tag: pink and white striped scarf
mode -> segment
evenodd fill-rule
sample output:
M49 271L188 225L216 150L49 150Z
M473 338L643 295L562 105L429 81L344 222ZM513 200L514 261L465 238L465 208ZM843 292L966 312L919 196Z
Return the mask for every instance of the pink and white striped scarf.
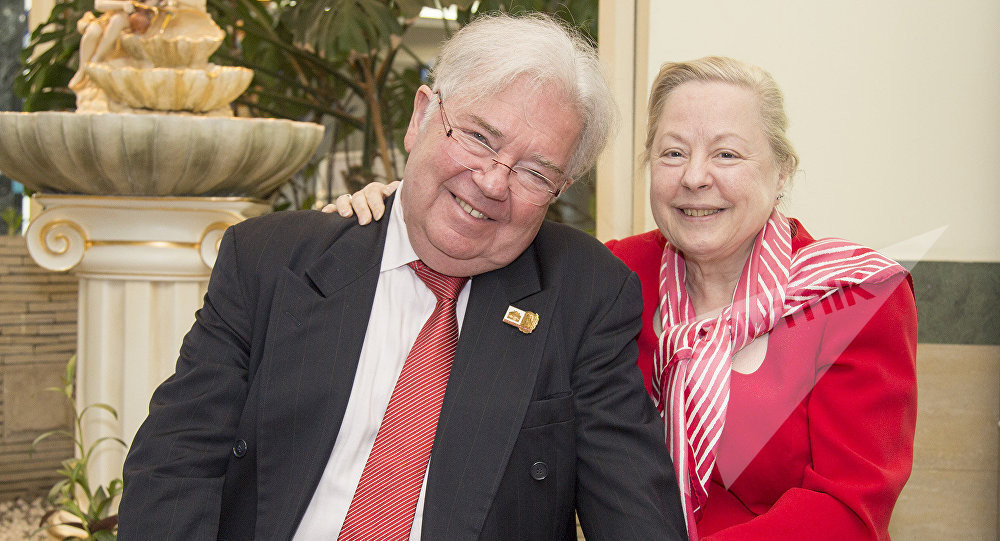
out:
M664 416L667 442L680 486L691 540L698 540L696 522L706 501L708 483L716 461L716 452L723 429L730 392L730 374L733 355L759 336L769 332L781 319L819 301L845 287L859 284L881 282L906 271L895 262L870 249L838 239L819 240L793 254L789 221L775 209L756 240L734 294L732 304L715 317L698 320L685 287L685 263L683 255L668 243L663 251L659 278L660 316L663 330L654 356L652 397Z

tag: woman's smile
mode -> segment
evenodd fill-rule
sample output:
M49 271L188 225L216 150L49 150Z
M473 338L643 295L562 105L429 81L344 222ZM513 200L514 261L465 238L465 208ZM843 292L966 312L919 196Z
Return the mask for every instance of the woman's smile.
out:
M686 216L691 217L704 217L714 215L722 212L726 209L716 208L718 209L696 209L682 208L678 209Z

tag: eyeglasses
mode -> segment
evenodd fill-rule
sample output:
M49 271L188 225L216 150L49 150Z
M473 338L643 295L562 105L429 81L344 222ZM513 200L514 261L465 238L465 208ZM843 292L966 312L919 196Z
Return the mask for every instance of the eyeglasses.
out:
M453 143L446 145L446 152L453 161L470 171L484 174L490 171L498 165L502 166L512 173L515 181L510 184L511 192L532 205L545 206L559 196L566 183L565 179L557 183L538 171L518 165L510 166L499 159L499 153L490 146L485 136L477 132L454 128L449 121L443 107L443 100L439 92L436 91L440 113L446 136Z

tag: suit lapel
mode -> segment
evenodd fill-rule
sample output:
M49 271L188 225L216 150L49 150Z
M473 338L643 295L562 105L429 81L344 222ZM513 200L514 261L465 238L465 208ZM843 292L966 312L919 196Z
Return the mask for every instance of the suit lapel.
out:
M520 257L507 267L473 278L471 293L432 451L424 512L422 536L426 539L454 539L477 538L505 469L509 456L519 432L535 384L544 345L550 330L555 299L548 290L542 290L536 255L532 244ZM502 321L509 305L539 314L539 323L533 332L526 334Z
M369 319L383 251L388 219L367 227L350 226L300 277L287 270L278 279L261 369L256 378L260 395L258 434L258 486L257 535L266 538L290 538L302 517L327 463L341 425L353 382Z

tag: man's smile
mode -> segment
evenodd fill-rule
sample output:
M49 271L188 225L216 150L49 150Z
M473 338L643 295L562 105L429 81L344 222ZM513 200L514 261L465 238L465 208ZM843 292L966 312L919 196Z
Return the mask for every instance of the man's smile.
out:
M480 211L474 208L467 202L457 196L453 195L454 198L461 208L470 215L475 218L483 220L490 220L490 218Z

